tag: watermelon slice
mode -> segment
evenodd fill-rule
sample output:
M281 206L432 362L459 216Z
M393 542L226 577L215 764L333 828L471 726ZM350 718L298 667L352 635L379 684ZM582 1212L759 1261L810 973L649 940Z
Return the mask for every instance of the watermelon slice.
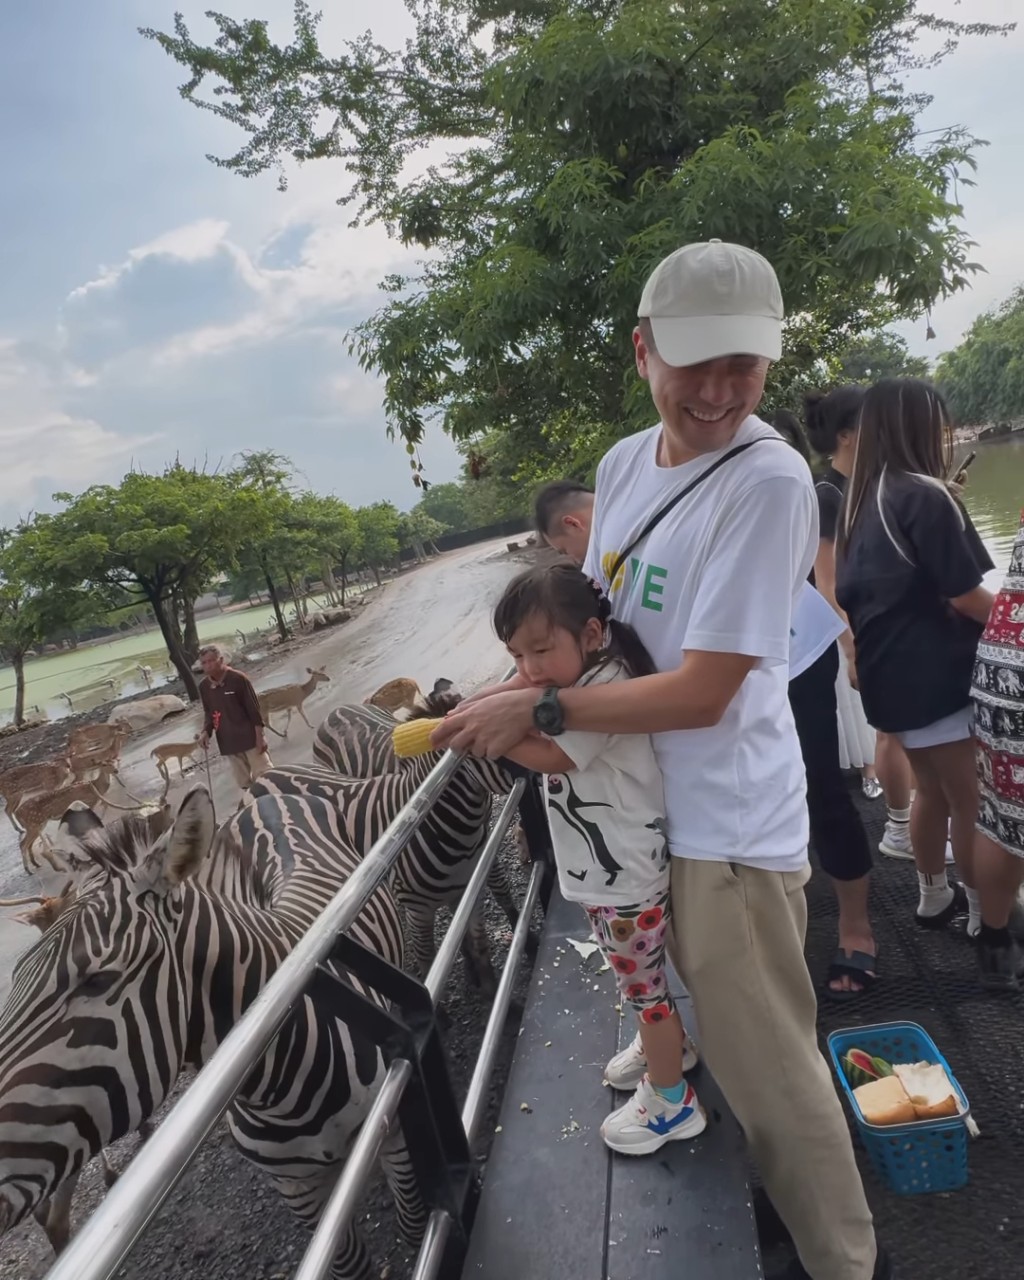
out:
M855 1088L893 1073L891 1066L882 1059L873 1057L864 1051L855 1048L848 1051L841 1060L844 1072L851 1086Z

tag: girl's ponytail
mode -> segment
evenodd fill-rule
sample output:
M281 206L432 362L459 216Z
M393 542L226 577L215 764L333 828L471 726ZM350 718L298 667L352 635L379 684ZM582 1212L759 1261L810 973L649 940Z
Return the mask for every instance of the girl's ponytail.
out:
M610 617L605 622L609 640L607 655L622 660L633 676L644 676L656 673L657 667L634 627Z

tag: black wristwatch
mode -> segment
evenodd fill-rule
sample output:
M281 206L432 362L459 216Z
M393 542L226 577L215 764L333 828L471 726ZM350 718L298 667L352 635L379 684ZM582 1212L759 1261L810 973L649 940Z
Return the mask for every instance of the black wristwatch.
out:
M546 689L535 705L533 711L533 718L535 726L539 731L548 736L553 737L563 734L565 728L563 711L559 702L560 689L554 686Z

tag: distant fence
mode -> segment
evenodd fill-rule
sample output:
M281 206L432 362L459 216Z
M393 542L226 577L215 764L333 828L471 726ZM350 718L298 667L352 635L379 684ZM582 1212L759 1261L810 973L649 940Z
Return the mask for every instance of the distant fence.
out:
M464 548L479 542L501 537L510 537L530 531L531 527L530 522L524 516L471 530L449 533L433 540L438 549L442 552ZM402 549L401 558L403 563L415 558L415 551L411 548Z

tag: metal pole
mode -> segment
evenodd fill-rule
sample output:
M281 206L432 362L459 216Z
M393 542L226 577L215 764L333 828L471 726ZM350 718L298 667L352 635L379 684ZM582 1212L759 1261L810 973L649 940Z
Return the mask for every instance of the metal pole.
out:
M524 789L526 781L519 779L515 783L499 814L497 821L484 847L424 982L432 1001L436 1002L447 980L466 932L475 907Z
M403 1093L412 1075L412 1065L405 1059L395 1059L390 1065L383 1084L370 1110L323 1211L312 1238L294 1275L293 1280L322 1280L330 1275L338 1247L354 1213L372 1167L391 1128Z
M318 965L328 957L338 935L349 928L365 904L387 876L397 856L459 766L461 757L450 751L445 754L351 876L303 936L170 1113L131 1163L131 1175L119 1179L49 1271L46 1280L110 1280L127 1255L141 1232L156 1213L279 1030Z
M204 751L205 769L207 778L208 792L210 796L213 815L215 826L217 822L217 818L209 757L209 743L207 742ZM169 779L169 765L168 767L168 781Z
M546 869L544 863L536 863L533 867L519 918L488 1021L462 1113L462 1119L468 1142L472 1142L484 1110L486 1091L499 1045L520 963L526 944L533 912L538 902ZM411 1280L435 1280L453 1224L450 1216L444 1209L437 1209L431 1214Z
M463 1108L462 1119L468 1142L472 1143L484 1109L486 1088L490 1078L518 972L518 967L527 943L531 921L546 870L544 864L538 862L533 867L519 918L508 953Z

